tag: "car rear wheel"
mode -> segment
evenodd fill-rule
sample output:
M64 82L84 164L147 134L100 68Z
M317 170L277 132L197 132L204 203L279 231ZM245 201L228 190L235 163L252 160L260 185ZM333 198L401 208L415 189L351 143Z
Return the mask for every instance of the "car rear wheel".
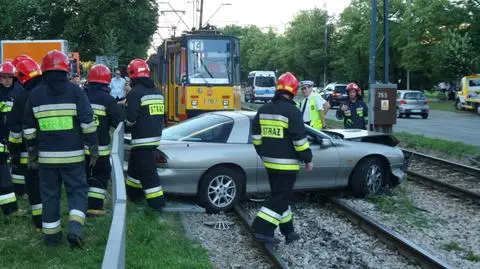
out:
M355 196L359 197L363 197L376 194L380 191L384 182L385 176L385 169L382 164L381 160L375 157L368 157L360 162L355 169L352 175L350 185Z
M398 118L402 118L403 116L402 112L401 114L400 111L397 107L397 116Z
M199 187L199 191L197 195L200 203L209 213L217 213L221 211L229 211L236 205L242 196L243 184L244 181L241 173L233 169L225 167L217 167L206 173L202 179Z

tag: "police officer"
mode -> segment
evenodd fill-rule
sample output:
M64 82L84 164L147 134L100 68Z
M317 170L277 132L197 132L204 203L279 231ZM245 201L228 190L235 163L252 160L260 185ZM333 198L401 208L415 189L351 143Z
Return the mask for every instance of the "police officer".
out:
M15 193L15 188L12 182L12 177L10 171L10 167L8 163L8 147L7 140L8 142L9 131L6 124L7 116L11 111L14 99L22 90L14 80L15 72L16 72L15 68L11 62L6 62L0 65L0 206L4 214L10 216L21 216L25 213L23 210L19 210ZM25 182L17 182L22 184L17 184L23 187ZM22 194L20 189L19 192Z
M311 171L313 167L312 162L312 153L307 140L307 135L300 111L296 107L293 99L297 92L298 81L292 73L288 72L278 78L275 95L271 102L261 107L258 111L253 121L252 138L257 152L262 159L268 174L272 198L263 205L257 214L252 225L257 240L269 244L276 244L280 241L274 237L274 231L278 225L281 232L286 238L287 244L299 239L299 235L294 232L293 219L290 204L293 194L293 189L300 166L300 162L304 163L307 170Z
M94 166L98 153L98 144L92 108L84 91L78 86L68 81L69 63L67 56L61 52L55 50L47 53L42 60L43 82L32 91L26 105L24 120L23 136L26 139L29 165L30 169L39 166L40 190L43 207L42 225L46 246L55 246L61 243L62 237L60 215L60 191L61 183L64 182L67 195L69 210L69 218L67 239L72 247L80 246L83 239L83 228L88 202L87 198L88 186L85 174L84 162L85 158L84 147L84 140L89 148L90 154L90 165Z
M7 121L10 130L9 139L9 149L14 169L18 175L24 176L29 201L31 206L32 221L37 231L41 231L42 225L41 219L42 209L42 205L40 195L38 169L28 169L28 156L25 142L22 138L22 122L25 110L25 106L32 89L39 85L42 79L40 66L32 58L24 58L24 60L16 61L17 79L23 85L25 90L21 91L14 101L12 109Z
M328 104L321 96L314 93L312 91L314 83L311 81L306 80L299 83L299 88L303 93L305 97L300 104L300 108L303 118L304 123L310 126L315 129L320 130L325 126L325 116L329 107Z
M118 124L124 120L124 114L123 110L113 97L109 94L110 90L109 86L111 79L111 74L109 68L101 64L97 64L92 67L89 72L85 89L93 110L95 123L97 127L97 132L99 143L99 157L94 167L89 167L90 151L86 147L86 173L88 180L89 187L88 198L88 207L87 214L91 216L105 215L104 206L105 195L107 191L108 181L111 176L110 153L110 127L116 128Z
M150 70L148 65L143 59L133 59L127 67L128 76L130 77L132 89L128 94L126 99L127 101L126 120L127 132L130 131L132 136L126 183L127 194L130 200L135 201L139 201L144 196L147 201L149 206L160 213L165 203L163 192L156 169L155 159L156 149L160 142L164 112L164 99L159 90L156 89L150 77Z
M366 105L363 101L361 97L361 91L358 85L354 83L347 84L348 98L349 96L348 103L340 105L336 113L337 120L344 120L344 129L367 129L368 113L368 109Z

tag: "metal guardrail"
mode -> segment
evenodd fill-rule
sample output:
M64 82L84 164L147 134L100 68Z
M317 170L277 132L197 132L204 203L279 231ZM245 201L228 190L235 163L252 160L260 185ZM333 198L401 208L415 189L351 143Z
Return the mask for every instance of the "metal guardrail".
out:
M117 127L114 132L112 144L112 154L111 154L113 178L112 183L112 203L113 215L106 247L102 264L102 269L108 269L112 268L125 269L125 257L126 235L126 203L127 201L123 168L124 154L124 126L121 122Z

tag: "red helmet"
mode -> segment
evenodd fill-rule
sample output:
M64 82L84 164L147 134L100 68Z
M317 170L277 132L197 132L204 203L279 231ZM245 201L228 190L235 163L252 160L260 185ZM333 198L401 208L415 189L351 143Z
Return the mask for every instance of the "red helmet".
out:
M50 51L43 57L41 65L42 72L58 70L58 71L62 71L69 72L70 70L69 62L68 58L65 54L61 52L56 50L51 50L53 51Z
M361 93L361 90L359 86L357 84L353 83L349 83L346 88L348 92L350 90L355 90L358 95L362 94Z
M277 82L276 85L276 90L279 91L285 91L290 93L294 96L296 95L298 88L299 83L297 79L292 73L288 72L286 72L279 77Z
M10 76L14 77L16 72L16 69L14 65L9 61L5 61L4 63L0 65L0 73L1 75Z
M93 82L105 84L110 84L111 80L111 74L110 69L106 66L102 64L97 64L93 66L92 67L88 74L87 81L89 82Z
M12 62L14 66L15 66L19 65L17 64L23 61L24 60L31 60L33 59L29 56L24 54L22 55L20 55L14 58L14 60Z
M19 82L23 85L25 85L28 81L37 76L40 76L42 73L40 66L34 60L30 58L31 59L26 59L17 63L16 70L16 75Z
M129 64L127 68L127 71L129 78L134 79L134 78L145 77L149 78L150 76L150 69L148 65L144 60L140 59L133 59Z

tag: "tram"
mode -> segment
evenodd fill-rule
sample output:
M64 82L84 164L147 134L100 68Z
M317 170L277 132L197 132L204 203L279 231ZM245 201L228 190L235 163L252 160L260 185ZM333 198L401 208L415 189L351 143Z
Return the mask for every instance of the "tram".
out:
M226 36L216 29L203 29L197 31L185 32L180 36L167 39L159 46L156 54L152 55L148 61L152 72L152 76L157 87L161 89L166 101L166 117L169 122L179 122L205 112L224 110L235 110L240 109L241 96L240 73L240 55L239 38L231 36Z

